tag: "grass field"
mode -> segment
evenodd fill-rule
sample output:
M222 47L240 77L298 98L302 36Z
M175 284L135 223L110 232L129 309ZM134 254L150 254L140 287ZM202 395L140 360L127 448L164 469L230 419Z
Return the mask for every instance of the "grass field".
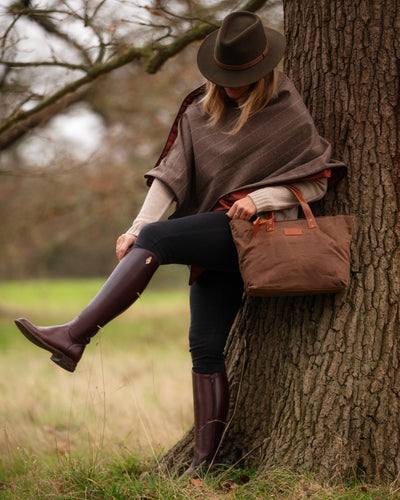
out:
M12 324L15 317L26 316L41 325L67 322L89 301L102 283L98 280L63 281L0 282L0 345L1 353L0 376L0 499L198 499L262 499L390 499L400 498L395 484L378 486L356 482L343 485L325 485L309 475L299 475L280 469L260 473L235 469L219 475L187 480L158 473L155 466L159 457L184 434L192 422L191 380L187 336L189 319L187 290L179 285L172 290L150 287L130 310L104 328L87 347L84 357L73 374L63 371L49 360L50 354L30 344Z
M2 360L0 367L0 391L1 397L0 420L0 481L7 484L18 471L17 462L22 468L28 457L39 457L50 463L68 458L118 456L128 453L148 457L167 449L189 428L192 420L190 360L187 343L188 311L186 290L162 291L148 290L132 309L108 325L93 339L76 371L72 374L62 370L49 360L50 354L32 345L19 333L13 322L15 317L26 316L39 324L56 324L70 320L91 298L103 281L91 280L87 281L54 281L13 282L0 284L0 345Z

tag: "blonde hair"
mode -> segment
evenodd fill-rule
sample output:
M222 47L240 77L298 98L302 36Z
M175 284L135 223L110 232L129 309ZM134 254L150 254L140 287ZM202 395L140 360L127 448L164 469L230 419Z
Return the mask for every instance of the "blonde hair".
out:
M276 97L276 93L278 76L278 72L276 68L263 78L250 86L249 90L238 100L238 107L241 112L239 117L235 125L231 131L227 132L230 136L236 134L245 124L249 118L265 108L272 98ZM220 119L225 108L227 98L223 87L217 85L208 81L206 83L206 92L203 101L203 109L210 116L209 121L210 125L215 125Z

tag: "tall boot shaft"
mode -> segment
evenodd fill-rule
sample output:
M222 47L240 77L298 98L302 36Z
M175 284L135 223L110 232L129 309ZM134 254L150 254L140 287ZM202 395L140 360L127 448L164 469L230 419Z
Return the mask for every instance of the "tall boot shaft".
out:
M147 285L158 266L158 259L152 252L138 248L133 248L119 263L97 294L84 310L72 321L63 325L44 327L37 327L23 317L15 321L16 325L25 336L35 344L53 353L51 359L60 366L69 371L74 371L76 366L92 336L96 334L98 329L126 310L140 295Z
M194 430L195 436L194 457L191 465L184 475L190 475L195 473L202 465L206 467L213 463L216 457L223 433L225 428L229 405L229 388L226 373L204 374L199 374L192 371L194 418Z
M118 264L102 287L93 299L88 305L70 324L70 332L71 338L80 341L84 338L86 334L91 332L96 333L99 327L102 327L123 312L139 298L159 265L157 257L151 252L147 250L139 248L133 248Z

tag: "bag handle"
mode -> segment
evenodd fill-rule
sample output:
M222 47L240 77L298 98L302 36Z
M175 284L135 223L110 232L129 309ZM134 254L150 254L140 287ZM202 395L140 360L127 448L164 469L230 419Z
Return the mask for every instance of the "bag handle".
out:
M295 195L301 206L306 219L307 223L309 229L313 229L318 227L314 216L312 212L310 207L302 195L301 191L298 188L291 185L281 185L291 191ZM262 220L258 217L253 223L254 227L254 237L258 234L261 225L266 225L266 231L273 231L275 228L275 220L272 211L267 218Z
M295 195L299 202L301 206L307 222L309 229L317 228L317 224L313 214L310 207L306 201L303 197L300 190L298 188L291 185L282 185L287 188Z

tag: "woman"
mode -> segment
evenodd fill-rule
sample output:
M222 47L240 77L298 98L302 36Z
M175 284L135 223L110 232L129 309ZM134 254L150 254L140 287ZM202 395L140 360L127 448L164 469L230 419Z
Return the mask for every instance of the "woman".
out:
M295 182L308 202L321 199L325 193L329 176L343 168L343 163L331 161L329 144L319 136L309 114L292 84L276 67L283 55L285 46L283 35L263 27L260 18L253 13L237 12L227 16L218 30L207 37L199 49L198 67L207 80L206 85L187 96L180 110L158 164L146 174L150 188L142 209L130 229L117 239L116 252L120 262L95 298L73 321L61 326L37 327L24 318L16 321L17 326L29 340L52 353L51 359L66 370L73 371L91 337L104 325L131 305L143 291L159 265L172 263L192 266L190 297L191 320L189 338L193 367L192 371L195 427L195 445L193 462L186 473L191 475L203 464L208 465L214 460L225 425L229 403L229 392L224 360L224 350L226 339L242 300L243 289L236 252L229 226L230 219L239 218L248 220L257 214L272 210L276 211L275 219L297 218L297 200L282 184ZM172 202L176 202L176 210L169 220L160 220Z

